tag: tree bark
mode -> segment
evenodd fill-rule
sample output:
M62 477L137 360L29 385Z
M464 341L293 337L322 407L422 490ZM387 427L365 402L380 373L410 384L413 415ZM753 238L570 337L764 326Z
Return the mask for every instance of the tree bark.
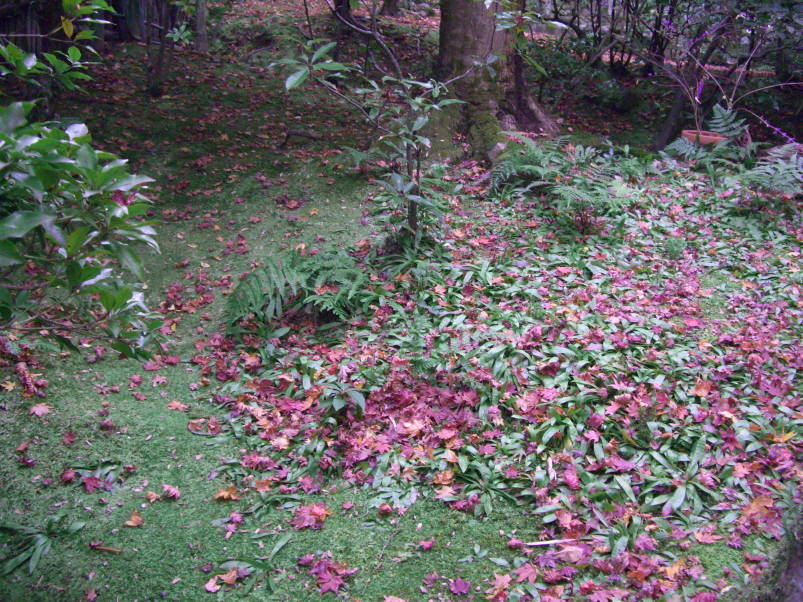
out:
M438 77L444 81L469 73L450 86L456 96L464 101L462 125L473 153L484 158L488 158L496 146L502 142L499 118L506 112L512 114L521 128L554 131L551 121L525 90L522 62L512 62L514 74L504 58L511 53L509 36L503 31L498 31L496 25L495 5L488 10L482 2L475 0L441 0L440 44L437 62ZM499 57L491 64L497 72L496 78L480 63L487 63L491 57ZM506 98L505 83L513 89L512 94ZM545 129L538 125L547 125L547 121L551 122Z
M346 21L352 22L351 7L350 0L335 0L335 11L340 18Z
M195 26L195 50L201 52L207 52L209 48L207 29L207 19L208 5L207 0L197 0L196 3Z
M383 16L398 16L400 13L400 8L399 4L400 0L384 0L379 14Z

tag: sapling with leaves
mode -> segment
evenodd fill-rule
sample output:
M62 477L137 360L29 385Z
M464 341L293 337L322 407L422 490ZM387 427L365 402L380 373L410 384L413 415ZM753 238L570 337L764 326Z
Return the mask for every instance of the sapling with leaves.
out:
M403 201L406 208L406 228L417 241L421 234L419 207L424 206L433 209L436 205L423 195L422 183L426 171L424 164L431 142L423 133L432 113L461 101L448 97L447 85L458 78L442 83L434 80L420 81L399 76L385 76L379 81L368 79L362 87L350 88L346 83L348 75L358 71L355 67L331 60L328 56L337 43L320 40L312 40L305 43L298 56L282 59L274 64L290 68L291 72L285 81L286 90L291 90L301 85L308 79L357 110L374 132L379 134L376 147L384 161L391 166L385 187Z

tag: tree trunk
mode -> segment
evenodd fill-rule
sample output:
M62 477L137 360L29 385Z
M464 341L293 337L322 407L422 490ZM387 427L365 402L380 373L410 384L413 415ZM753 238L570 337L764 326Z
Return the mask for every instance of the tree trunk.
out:
M400 0L384 0L379 14L383 16L398 16L400 13L400 8L399 4Z
M440 44L437 62L438 77L443 81L469 73L450 86L457 97L466 102L462 107L462 125L467 134L467 139L473 154L486 158L502 140L500 136L501 128L499 118L504 112L502 106L505 102L504 82L513 84L509 67L504 58L510 51L509 35L496 29L495 5L489 11L482 2L475 0L441 0ZM520 63L520 80L518 88L522 98L517 98L515 84L512 105L505 108L508 112L519 118L525 114L518 108L525 107L538 110L529 111L528 116L538 118L538 111L546 121L547 116L523 90L523 67ZM493 56L500 58L491 64L499 73L493 78L487 68L476 63L485 63ZM527 122L521 125L528 127L535 124Z
M658 135L654 144L654 149L659 150L663 149L672 140L677 136L681 128L681 122L683 111L686 105L686 98L684 92L679 88L675 93L672 106L668 115Z
M196 3L195 26L195 32L196 36L195 41L195 50L201 52L208 52L209 46L207 31L207 19L208 5L207 0L197 0Z
M346 21L352 22L351 7L350 0L335 0L335 11L340 18Z

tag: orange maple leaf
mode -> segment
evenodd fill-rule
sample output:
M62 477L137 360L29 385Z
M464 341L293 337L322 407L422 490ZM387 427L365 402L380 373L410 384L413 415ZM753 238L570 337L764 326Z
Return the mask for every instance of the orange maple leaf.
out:
M724 538L721 536L715 535L709 532L703 531L696 531L694 534L695 539L702 544L711 544Z
M236 487L233 485L225 489L220 489L214 494L213 498L216 500L230 500L234 501L239 499Z
M669 580L675 580L681 572L685 567L685 559L681 558L676 561L670 566L661 567Z
M137 510L133 510L129 519L129 520L124 522L124 526L133 527L139 527L143 525L144 521L142 517Z
M219 579L228 585L234 585L238 579L237 568L232 568L224 574L218 575Z
M165 406L169 409L183 412L188 410L189 406L183 403L178 400L173 400Z
M268 479L263 479L255 481L255 488L258 493L266 493L270 491L272 487L271 486L271 481Z
M712 388L712 382L698 379L695 386L692 390L692 394L696 396L704 398L708 396Z
M762 494L753 499L749 504L744 507L742 512L745 517L749 518L767 515L774 504L772 498L767 494Z

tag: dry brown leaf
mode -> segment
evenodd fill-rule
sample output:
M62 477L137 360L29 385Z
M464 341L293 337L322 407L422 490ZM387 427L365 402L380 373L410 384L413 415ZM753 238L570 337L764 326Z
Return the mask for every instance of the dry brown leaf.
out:
M220 489L214 494L213 498L216 500L238 500L239 498L236 487L233 485L225 489Z
M124 522L124 526L133 527L139 527L143 525L144 521L142 517L138 511L134 510L131 514L129 520Z

